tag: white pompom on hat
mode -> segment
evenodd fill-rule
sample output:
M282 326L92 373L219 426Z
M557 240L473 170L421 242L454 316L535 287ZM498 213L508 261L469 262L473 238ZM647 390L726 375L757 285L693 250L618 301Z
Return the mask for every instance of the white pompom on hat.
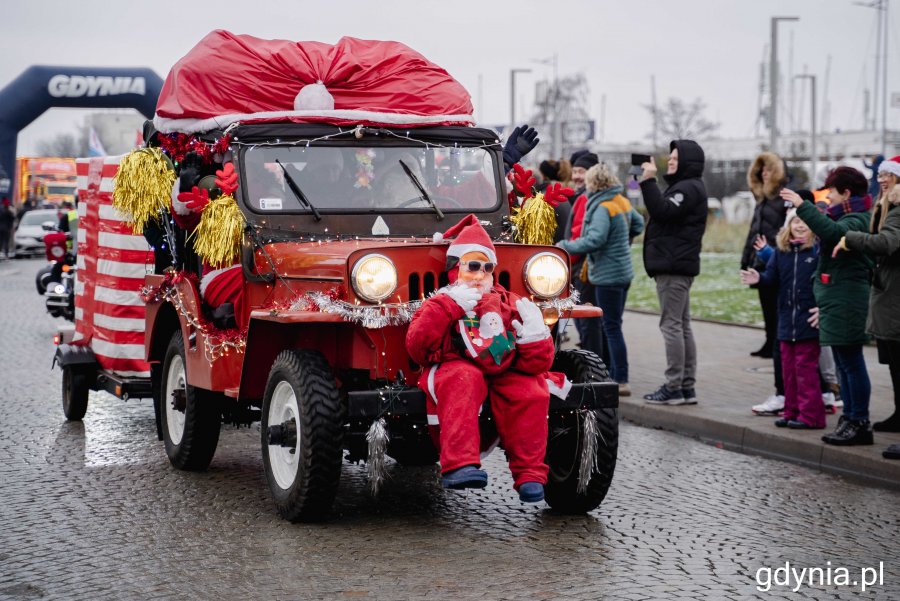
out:
M488 234L474 214L469 214L458 223L450 227L442 234L438 232L434 234L433 239L436 243L448 238L456 238L450 243L446 256L460 258L469 252L483 252L491 262L497 263L495 248Z
M320 79L316 83L305 85L299 92L294 100L294 110L334 110L334 99Z
M900 179L900 155L885 160L879 165L878 173L891 173Z
M797 209L792 207L786 213L786 217L784 222L783 227L787 228L790 224L791 220L797 217Z

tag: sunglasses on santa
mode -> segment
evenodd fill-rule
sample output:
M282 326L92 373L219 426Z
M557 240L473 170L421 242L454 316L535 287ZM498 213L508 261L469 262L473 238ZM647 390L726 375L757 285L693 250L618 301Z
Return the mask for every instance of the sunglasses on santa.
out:
M462 262L463 269L470 272L474 272L483 271L487 274L492 274L495 268L495 264L491 262L485 262L474 260Z

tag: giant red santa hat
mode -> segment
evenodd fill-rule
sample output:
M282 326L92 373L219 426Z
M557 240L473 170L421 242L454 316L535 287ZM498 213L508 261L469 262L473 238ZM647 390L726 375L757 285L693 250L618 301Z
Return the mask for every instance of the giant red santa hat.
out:
M459 259L464 255L471 252L480 252L485 254L490 262L497 263L495 248L488 234L474 214L469 214L458 223L446 230L443 234L435 233L433 238L436 243L448 238L454 238L447 251L447 257L454 257Z

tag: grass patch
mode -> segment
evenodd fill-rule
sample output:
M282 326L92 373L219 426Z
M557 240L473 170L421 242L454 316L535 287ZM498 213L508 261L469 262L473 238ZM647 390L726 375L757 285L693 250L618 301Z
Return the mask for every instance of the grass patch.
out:
M742 324L763 325L762 317L757 291L739 283L740 250L733 252L705 252L701 254L701 273L695 280L691 290L691 313L693 317ZM627 307L658 312L659 308L656 292L655 281L647 276L643 266L641 243L632 246L632 254L635 270L635 276L628 295ZM747 226L743 224L738 249L742 248ZM704 241L704 249L708 248L706 235Z

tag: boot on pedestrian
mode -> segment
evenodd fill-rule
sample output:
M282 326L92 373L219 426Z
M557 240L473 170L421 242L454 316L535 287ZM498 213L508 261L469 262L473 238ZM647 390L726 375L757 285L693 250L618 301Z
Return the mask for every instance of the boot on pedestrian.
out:
M885 420L873 423L873 430L881 432L891 432L893 433L900 432L900 408L893 414Z
M894 402L895 406L894 413L886 419L873 424L873 430L881 432L900 432L900 400L895 396Z
M873 436L871 428L871 423L867 420L844 420L842 415L842 421L838 423L838 428L832 433L821 437L824 443L839 446L846 446L869 445L873 444Z

